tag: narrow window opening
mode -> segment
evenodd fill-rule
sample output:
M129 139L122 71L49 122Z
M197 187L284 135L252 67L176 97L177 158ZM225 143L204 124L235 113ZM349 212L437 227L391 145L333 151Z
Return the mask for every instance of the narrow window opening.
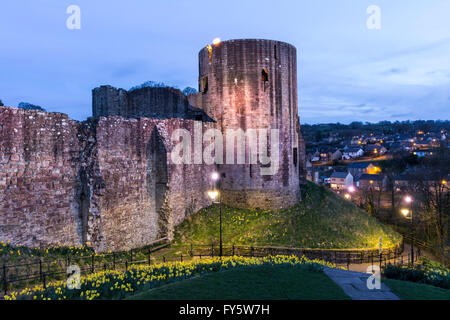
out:
M206 94L208 90L208 77L203 77L202 79L201 77L200 86L200 92L203 92L201 93Z
M212 49L211 45L208 45L207 47L209 54L209 63L212 63Z
M298 161L298 159L297 148L293 148L293 156L294 166L297 167Z
M276 61L277 59L277 45L274 45L274 57Z
M261 81L263 82L264 90L265 92L266 88L266 84L268 84L269 78L268 70L267 69L263 69L261 73Z
M251 179L253 176L252 164L250 164L249 167L249 175Z

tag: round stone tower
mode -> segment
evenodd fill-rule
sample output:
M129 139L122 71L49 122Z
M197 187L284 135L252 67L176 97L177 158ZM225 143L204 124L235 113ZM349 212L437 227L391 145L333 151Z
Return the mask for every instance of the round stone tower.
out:
M292 206L300 200L299 178L303 173L303 164L304 143L300 131L297 101L297 81L296 48L290 44L278 41L254 39L224 41L209 45L199 52L199 92L192 103L202 108L217 122L217 128L222 132L224 139L224 163L217 166L222 176L221 181L222 198L224 202L237 207L275 209ZM258 148L261 149L264 133L258 129L267 129L266 139L268 146L268 155L274 158L277 154L278 165L273 159L269 164L258 157L257 163L252 163L250 154L255 153L249 137L252 130L256 130ZM247 136L245 147L245 163L236 164L240 146L237 139L229 134L241 128ZM235 160L232 164L226 159L231 148L234 153ZM278 135L278 142L274 139L273 135Z

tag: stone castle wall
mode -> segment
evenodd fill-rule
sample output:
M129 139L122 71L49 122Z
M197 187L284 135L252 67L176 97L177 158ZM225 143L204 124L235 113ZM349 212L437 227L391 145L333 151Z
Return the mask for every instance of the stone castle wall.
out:
M80 147L78 141L78 122L70 119L64 114L0 107L0 240L10 240L17 244L33 246L46 245L53 243L73 244L78 242L79 235L78 212L78 204L76 200L76 193L78 182Z
M305 147L299 124L297 101L297 72L295 47L284 42L250 39L226 41L203 49L199 54L199 93L186 97L177 89L166 87L145 87L129 91L108 86L93 89L93 118L80 122L70 119L64 114L0 107L0 240L10 240L15 244L31 246L62 244L69 245L91 243L97 251L118 250L142 246L169 233L171 227L181 222L188 215L209 204L206 193L211 186L210 175L216 168L222 175L220 182L223 202L237 207L275 209L292 206L300 200L299 182L305 178ZM200 135L208 129L216 128L224 134L224 158L227 152L226 130L279 129L279 145L269 144L269 153L278 148L279 156L279 169L274 175L262 175L260 170L268 165L260 163L249 164L250 152L247 144L245 164L229 164L207 165L202 161L191 164L175 164L170 160L173 151L172 134L176 129L186 129L195 140L195 130L200 128ZM194 147L190 150L192 159L201 152ZM205 141L204 147L212 141Z
M180 223L186 216L209 204L205 191L210 187L209 177L215 166L174 164L170 161L172 148L171 135L174 130L184 128L193 133L195 123L205 130L214 123L177 119L126 119L118 116L102 117L81 122L69 119L67 115L5 107L0 108L0 240L31 246L45 246L58 244L75 245L90 242L97 251L118 250L142 246L159 237L165 236L167 218L161 217L161 209L164 202L170 211L173 226Z
M173 164L170 159L172 147L171 137L174 130L182 128L193 132L194 121L175 119L162 120L148 119L126 119L119 117L99 118L96 135L97 151L96 155L98 168L97 174L101 179L101 183L97 183L93 188L92 205L97 206L98 218L92 217L94 221L87 232L92 234L93 242L102 244L100 249L110 248L118 249L142 246L159 237L165 236L160 231L165 227L161 225L160 214L151 208L156 205L152 195L153 182L149 180L149 170L156 170L149 160L149 152L158 149L151 143L152 137L157 136L164 147L168 164L166 169L167 177L157 185L163 196L163 190L167 187L168 192L166 200L171 211L173 223L177 224L183 221L186 215L190 214L210 204L205 192L210 187L209 178L214 168L214 166ZM211 124L200 124L200 127L207 127ZM163 205L161 197L158 205Z
M169 87L145 87L127 91L123 89L105 85L96 88L92 90L92 113L95 118L102 116L104 117L116 115L122 116L126 118L138 118L143 117L147 118L162 119L178 118L183 119L207 121L213 121L208 117L203 110L192 107L189 103L188 99L180 90Z

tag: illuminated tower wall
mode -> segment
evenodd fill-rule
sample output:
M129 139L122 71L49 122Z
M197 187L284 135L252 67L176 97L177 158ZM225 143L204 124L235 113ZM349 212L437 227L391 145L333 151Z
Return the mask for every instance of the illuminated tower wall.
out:
M279 129L279 145L270 144L268 149L279 148L279 170L273 175L262 175L260 169L267 166L260 163L250 165L250 149L247 142L245 151L246 157L246 164L226 164L218 165L218 170L222 175L221 184L223 201L231 205L247 208L259 208L275 209L292 206L300 200L299 182L304 173L304 143L300 131L297 100L297 81L296 48L288 43L269 40L246 39L225 41L205 47L199 53L199 93L195 96L190 97L190 102L206 111L217 123L217 128L223 132L226 146L226 129L242 129L247 132L251 129Z

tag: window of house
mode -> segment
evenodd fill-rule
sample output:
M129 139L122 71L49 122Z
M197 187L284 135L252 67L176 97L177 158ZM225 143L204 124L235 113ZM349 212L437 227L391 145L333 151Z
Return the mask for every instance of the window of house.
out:
M274 57L276 61L277 58L277 45L274 45Z

